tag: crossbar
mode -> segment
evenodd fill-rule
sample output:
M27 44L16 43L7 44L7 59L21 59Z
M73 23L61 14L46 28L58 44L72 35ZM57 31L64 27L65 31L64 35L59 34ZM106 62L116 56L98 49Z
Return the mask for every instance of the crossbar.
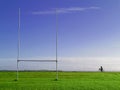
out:
M17 60L19 63L20 61L27 62L57 62L57 60Z

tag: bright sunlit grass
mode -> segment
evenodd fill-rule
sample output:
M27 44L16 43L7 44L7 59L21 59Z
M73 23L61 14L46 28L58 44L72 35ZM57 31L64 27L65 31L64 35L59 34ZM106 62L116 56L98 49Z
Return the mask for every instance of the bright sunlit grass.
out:
M102 72L104 73L97 72L59 72L59 79L57 82L55 79L56 73L54 72L20 72L19 75L20 77L18 81L15 81L16 73L17 72L0 72L0 90L120 90L120 73L118 72Z

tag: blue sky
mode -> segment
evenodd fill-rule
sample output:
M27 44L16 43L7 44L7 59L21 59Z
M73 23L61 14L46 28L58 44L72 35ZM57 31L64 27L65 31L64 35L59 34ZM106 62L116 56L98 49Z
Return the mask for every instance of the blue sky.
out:
M55 58L55 37L56 23L55 10L57 7L58 13L58 56L63 59L65 58L69 58L94 57L120 57L120 11L119 13L120 7L120 1L118 0L0 0L0 12L1 10L0 17L0 54L1 62L4 62L1 60L6 59L6 63L9 59L14 58L14 60L17 56L17 41L18 19L18 8L21 8L21 42L20 57L23 58L38 58L36 59L48 57L49 58Z

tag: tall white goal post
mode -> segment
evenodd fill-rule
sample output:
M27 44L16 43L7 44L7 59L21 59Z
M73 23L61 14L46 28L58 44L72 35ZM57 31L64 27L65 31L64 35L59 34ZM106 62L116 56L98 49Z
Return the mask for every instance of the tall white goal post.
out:
M18 23L18 39L17 52L17 67L16 80L20 79L19 78L19 62L55 62L56 64L56 80L58 80L58 21L57 12L57 8L56 11L56 59L54 60L24 60L20 59L20 29L21 23L20 19L21 21L20 17L21 19L20 15L21 15L20 9L19 7L19 11L18 14L19 12Z

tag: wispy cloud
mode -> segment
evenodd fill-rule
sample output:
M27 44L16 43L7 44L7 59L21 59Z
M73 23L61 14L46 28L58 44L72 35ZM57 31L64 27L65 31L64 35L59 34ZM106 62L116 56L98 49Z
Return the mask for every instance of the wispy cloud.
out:
M84 11L89 10L99 10L101 8L99 7L72 7L68 8L59 8L56 10L55 8L49 10L43 11L35 11L31 13L35 15L49 14L55 14L57 10L57 14L58 12L59 14L66 13L71 13Z

